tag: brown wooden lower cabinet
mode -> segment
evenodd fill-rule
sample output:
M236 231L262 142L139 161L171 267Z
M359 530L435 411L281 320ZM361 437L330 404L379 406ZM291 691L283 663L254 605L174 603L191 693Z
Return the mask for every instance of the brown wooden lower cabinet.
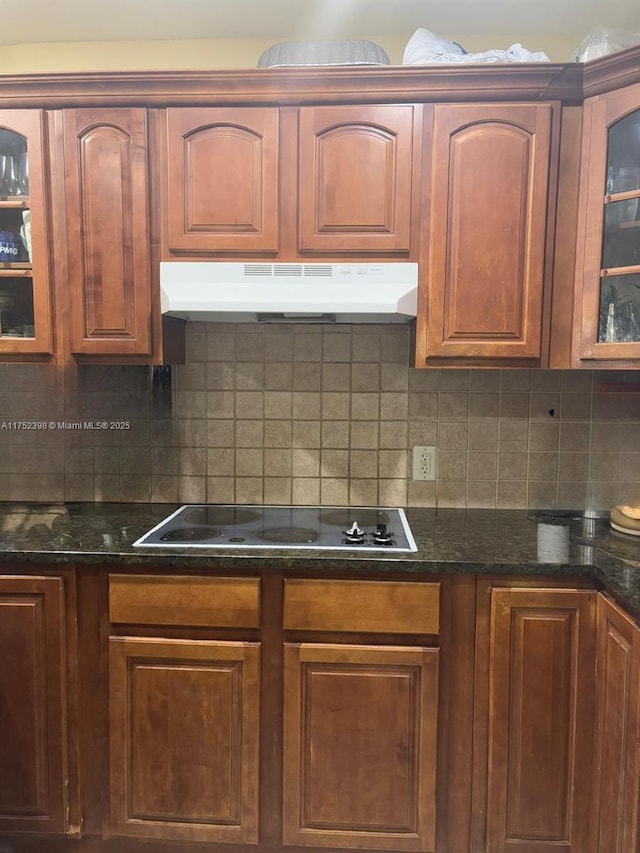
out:
M640 844L638 809L640 789L640 738L639 715L640 628L622 609L605 596L600 596L598 601L597 632L598 641L597 656L598 683L595 740L595 779L592 812L592 829L595 853L636 853Z
M507 588L491 590L489 666L486 834L486 851L493 853L586 853L589 842L589 800L591 785L591 742L593 726L595 592L586 590Z
M438 676L439 649L303 643L285 645L284 786L284 843L316 847L435 851L435 809Z
M417 632L400 603L417 582L365 580L358 599L352 579L221 578L208 576L103 574L78 578L80 720L74 717L75 589L65 577L0 576L0 852L5 853L161 853L165 850L276 853L306 849L464 853L637 853L640 848L640 626L607 596L585 587L569 589L554 581L466 576L423 585L429 633ZM387 601L391 622L379 606L374 622L364 619L363 601ZM357 622L334 623L342 601L359 613ZM79 743L83 805L79 811L74 749Z
M5 832L61 833L70 832L69 807L70 790L69 779L67 696L67 639L65 627L65 596L63 579L59 577L0 576L0 835Z
M259 643L112 637L110 641L110 744L111 832L115 835L189 842L254 842L258 840Z

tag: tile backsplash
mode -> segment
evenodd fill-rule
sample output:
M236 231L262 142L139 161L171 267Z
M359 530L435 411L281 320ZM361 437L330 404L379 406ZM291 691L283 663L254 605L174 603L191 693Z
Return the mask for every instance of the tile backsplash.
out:
M155 387L153 368L140 367L80 367L76 372L43 365L0 365L0 501L135 501L531 508L560 507L606 509L618 502L640 502L640 411L639 372L434 369L411 369L409 331L405 326L213 325L193 323L187 329L187 364L172 368L171 388ZM417 444L437 447L437 481L411 481L411 448Z

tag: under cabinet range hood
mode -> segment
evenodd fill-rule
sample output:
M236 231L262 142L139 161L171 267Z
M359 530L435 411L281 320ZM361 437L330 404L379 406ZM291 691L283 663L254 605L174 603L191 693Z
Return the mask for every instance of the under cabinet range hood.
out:
M160 263L161 309L163 314L188 320L215 322L401 323L415 319L417 308L418 264L412 263L267 263L169 261Z

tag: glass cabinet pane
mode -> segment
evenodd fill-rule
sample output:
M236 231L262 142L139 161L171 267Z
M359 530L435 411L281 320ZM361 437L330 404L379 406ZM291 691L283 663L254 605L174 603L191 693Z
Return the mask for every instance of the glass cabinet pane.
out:
M630 275L607 276L601 280L601 295L598 336L598 343L616 343L640 341L640 274Z
M616 268L640 265L640 222L633 219L639 199L628 200L607 205L605 212L605 224L603 236L602 263L602 268L609 270Z
M607 343L640 341L640 111L635 111L612 125L608 134L606 182L604 189L604 221L601 266L600 304L598 342Z
M640 186L640 111L635 111L612 125L608 134L607 163L607 193L609 194L631 190L638 190Z
M23 136L5 128L0 128L0 197L28 196L28 176L29 172L28 163L27 141Z
M0 338L35 338L35 319L33 281L31 269L31 240L29 198L29 169L27 141L24 136L9 129L0 127Z
M34 313L32 280L28 278L4 278L0 279L0 330L2 337L35 338Z

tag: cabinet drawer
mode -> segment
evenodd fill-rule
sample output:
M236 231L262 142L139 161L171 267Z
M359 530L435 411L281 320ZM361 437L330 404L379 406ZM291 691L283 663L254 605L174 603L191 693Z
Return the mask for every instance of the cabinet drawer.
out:
M284 606L284 628L290 630L315 630L381 633L424 634L439 634L439 583L404 583L380 581L328 581L322 580L288 579L285 583Z
M129 575L125 576L109 575L109 613L111 622L150 625L171 625L246 628L258 628L260 624L260 580L253 578L189 577Z

